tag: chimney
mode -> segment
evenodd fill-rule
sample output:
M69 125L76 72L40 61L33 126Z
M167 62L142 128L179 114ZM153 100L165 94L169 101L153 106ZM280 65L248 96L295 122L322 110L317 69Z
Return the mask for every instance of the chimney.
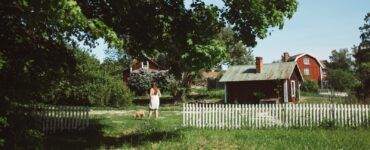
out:
M256 59L256 73L261 73L261 72L263 68L263 61L262 57L258 57L254 58Z
M282 58L282 62L288 62L289 58L289 53L288 52L284 52Z

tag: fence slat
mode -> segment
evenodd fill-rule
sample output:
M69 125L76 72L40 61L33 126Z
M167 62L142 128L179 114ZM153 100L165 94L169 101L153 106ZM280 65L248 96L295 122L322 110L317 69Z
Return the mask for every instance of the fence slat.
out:
M268 128L281 126L288 127L294 126L301 127L307 127L318 126L324 122L322 121L333 121L336 126L359 126L365 123L369 122L369 105L339 104L259 104L255 105L247 104L183 104L183 126L193 126L201 128L222 129L257 128ZM86 128L88 125L88 113L89 111L87 107L45 107L40 110L40 118L43 120L42 127L44 131L52 131L75 128Z
M62 106L54 106L42 105L44 106L38 105L40 106L34 106L35 110L35 117L37 117L39 121L41 129L44 133L52 133L62 131L69 131L77 129L86 129L89 125L89 109L88 107L84 107Z

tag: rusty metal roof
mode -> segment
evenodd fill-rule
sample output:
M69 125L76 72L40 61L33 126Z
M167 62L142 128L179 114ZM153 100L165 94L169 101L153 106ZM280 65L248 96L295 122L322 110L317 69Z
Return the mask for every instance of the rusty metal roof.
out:
M254 65L245 65L231 66L225 73L220 80L220 82L225 82L246 81L250 81L269 80L286 79L290 78L296 66L296 62L284 62L280 63L276 63L264 64L261 73L256 73L256 66Z

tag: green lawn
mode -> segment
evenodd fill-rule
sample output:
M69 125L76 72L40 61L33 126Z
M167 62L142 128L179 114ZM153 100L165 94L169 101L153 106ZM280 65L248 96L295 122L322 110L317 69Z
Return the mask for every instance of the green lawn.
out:
M84 132L62 133L48 136L45 140L45 149L105 149L109 148L140 149L370 149L370 129L359 128L357 129L344 128L338 129L322 129L318 128L312 129L275 129L253 130L244 129L240 130L211 130L207 129L181 128L181 116L180 111L174 111L168 106L165 111L161 111L161 117L157 119L150 119L146 118L137 120L132 117L132 112L127 112L121 115L107 115L107 114L96 116L92 119L92 126L89 130Z

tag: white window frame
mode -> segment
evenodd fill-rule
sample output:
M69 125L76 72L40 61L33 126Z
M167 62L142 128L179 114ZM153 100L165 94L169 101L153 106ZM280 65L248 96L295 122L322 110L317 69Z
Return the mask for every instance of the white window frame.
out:
M144 62L141 62L141 67L144 69L149 69L149 62L147 60L144 65Z
M310 63L309 58L308 57L304 57L303 60L303 61L305 65L309 65Z
M291 81L291 96L294 97L296 96L296 86L295 81Z
M304 68L304 75L310 75L310 69L308 68Z

